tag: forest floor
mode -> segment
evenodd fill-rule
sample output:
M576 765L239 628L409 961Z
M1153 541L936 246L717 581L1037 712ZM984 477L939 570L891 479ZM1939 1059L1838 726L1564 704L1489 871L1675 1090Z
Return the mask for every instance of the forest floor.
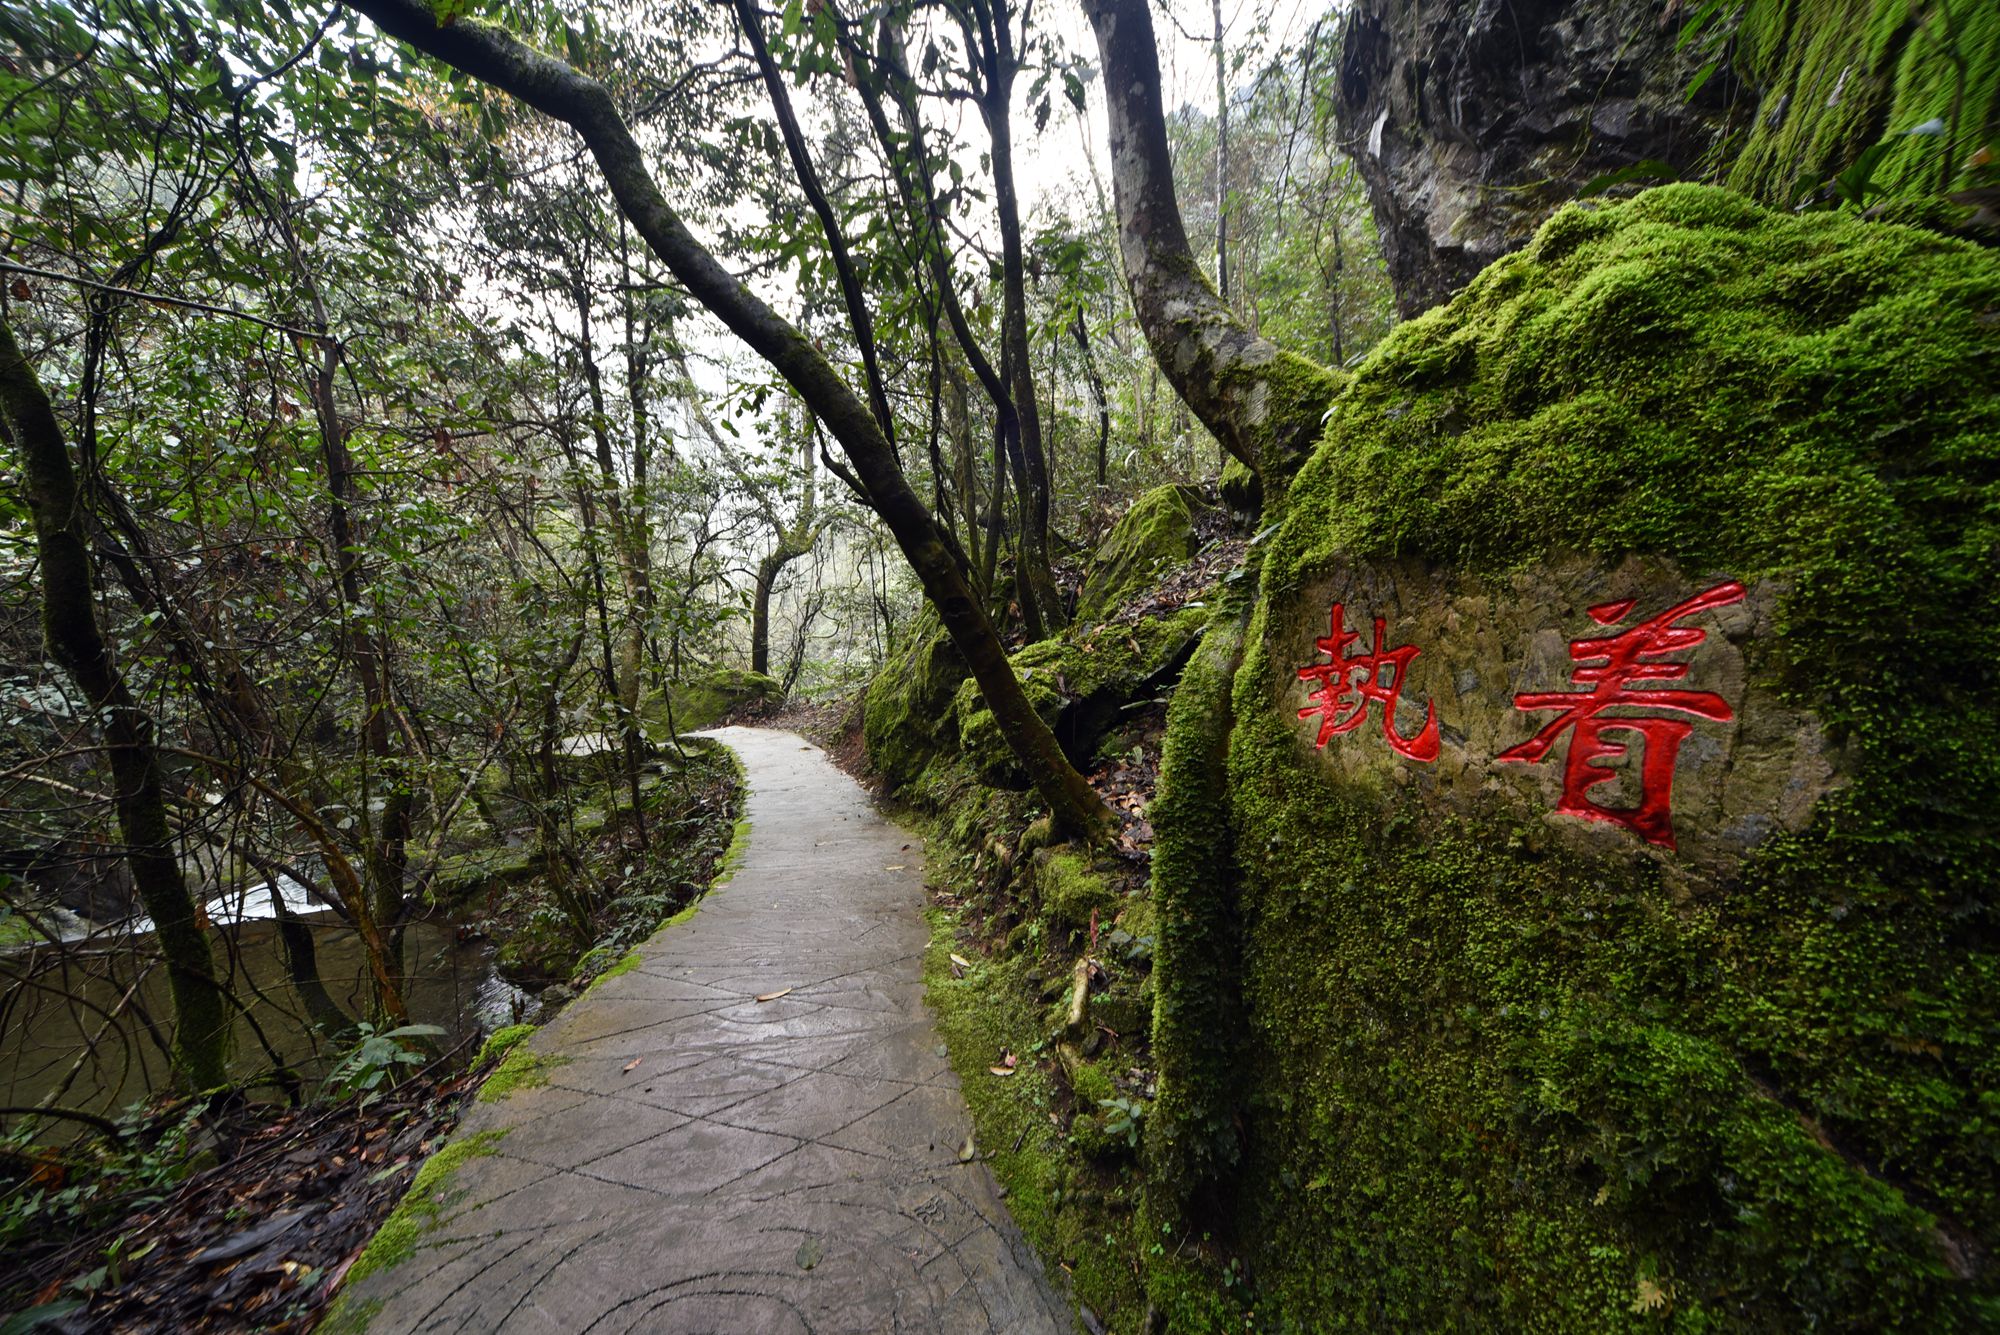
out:
M17 1134L0 1141L0 1234L9 1272L0 1277L0 1328L84 1335L107 1331L302 1331L312 1329L355 1260L409 1187L413 1175L456 1127L480 1081L506 1046L448 1051L380 1091L327 1091L293 1105L237 1097L196 1101L166 1099L122 1117L119 1138L58 1148L33 1145ZM582 848L582 863L604 891L596 925L602 949L552 944L528 929L548 914L539 876L496 887L459 927L488 937L517 963L502 970L517 981L547 983L545 1015L670 915L687 907L711 884L727 844L741 791L725 764L696 766L697 781L657 795L651 857L642 857L628 819L614 822ZM39 1327L22 1319L37 1308L48 1318Z

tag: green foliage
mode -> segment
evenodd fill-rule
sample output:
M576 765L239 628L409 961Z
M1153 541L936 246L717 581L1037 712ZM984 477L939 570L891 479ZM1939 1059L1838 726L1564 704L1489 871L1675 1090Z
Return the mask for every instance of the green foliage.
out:
M402 1068L420 1066L429 1058L417 1041L442 1037L445 1032L440 1026L424 1024L404 1025L383 1032L367 1021L357 1023L350 1048L336 1059L322 1083L323 1096L336 1100L359 1097L365 1103L380 1095L385 1084L393 1086Z
M1261 1323L1318 1329L1641 1328L1980 1329L2000 1316L1994 1282L1963 1259L1999 1239L1990 1091L2000 1079L2000 964L1990 947L1995 831L1979 814L2000 803L2000 403L1999 266L1989 252L1912 230L1829 215L1779 216L1719 190L1675 184L1604 209L1568 208L1449 305L1397 330L1357 373L1289 496L1234 693L1227 796L1241 887L1243 1026L1216 1043L1175 1019L1191 909L1231 921L1194 844L1213 839L1219 804L1176 797L1173 779L1197 774L1213 732L1193 701L1173 713L1167 788L1154 808L1161 933L1161 1122L1173 1112L1175 1062L1232 1061L1249 1135L1235 1216ZM1784 588L1752 668L1830 731L1850 782L1823 799L1803 834L1773 837L1723 886L1672 889L1651 862L1594 862L1491 827L1432 817L1402 790L1349 789L1332 780L1298 736L1291 667L1268 653L1275 619L1325 615L1297 601L1309 581L1342 564L1415 559L1494 587L1530 561L1579 550L1610 564L1637 552Z
M0 1254L32 1240L47 1242L51 1237L81 1237L131 1211L159 1204L195 1166L207 1104L195 1101L156 1111L135 1103L114 1121L118 1134L67 1148L36 1144L47 1128L33 1119L21 1119L0 1138L0 1171L8 1187L0 1196Z

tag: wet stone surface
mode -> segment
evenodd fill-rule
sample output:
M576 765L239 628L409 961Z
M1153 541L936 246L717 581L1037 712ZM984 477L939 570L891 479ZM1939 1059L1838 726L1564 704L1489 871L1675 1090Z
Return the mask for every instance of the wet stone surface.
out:
M445 1207L406 1260L353 1285L348 1308L371 1308L370 1331L561 1332L1024 1332L1072 1330L1073 1321L1014 1227L985 1164L957 1160L971 1121L922 1001L922 851L913 837L880 818L858 786L793 734L728 727L715 733L739 753L748 772L750 837L740 869L689 921L665 929L643 947L640 967L598 986L530 1041L548 1081L475 1106L456 1137L502 1132L491 1153L467 1159L444 1186Z

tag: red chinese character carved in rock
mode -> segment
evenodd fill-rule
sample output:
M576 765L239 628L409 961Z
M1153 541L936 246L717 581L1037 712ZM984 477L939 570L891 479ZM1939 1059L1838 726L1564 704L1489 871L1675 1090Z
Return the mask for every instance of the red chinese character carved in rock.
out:
M1497 756L1498 761L1534 763L1545 759L1562 733L1572 730L1557 813L1620 824L1660 847L1676 848L1671 819L1672 786L1678 748L1695 726L1682 718L1607 716L1602 711L1614 707L1666 710L1719 722L1732 721L1734 712L1720 696L1707 691L1649 689L1651 683L1685 679L1689 669L1685 661L1666 661L1667 655L1699 646L1708 636L1706 630L1676 624L1690 616L1739 602L1746 595L1743 585L1731 579L1616 635L1571 641L1572 681L1584 691L1517 693L1514 706L1521 711L1563 711L1531 738ZM1626 756L1631 738L1637 738L1642 750L1638 772L1640 795L1635 807L1609 808L1591 799L1589 790L1617 776L1605 763ZM1588 608L1589 615L1601 626L1614 626L1628 615L1637 600L1627 599ZM1612 740L1612 733L1628 734L1628 740Z
M1409 666L1422 651L1414 645L1385 650L1385 618L1374 618L1374 649L1349 656L1346 651L1360 636L1344 628L1344 604L1332 605L1330 636L1316 640L1316 647L1331 658L1329 663L1297 668L1299 678L1320 683L1307 696L1316 703L1299 711L1299 718L1321 718L1315 745L1323 748L1332 736L1357 730L1367 718L1371 703L1382 704L1381 727L1386 741L1398 754L1420 762L1435 762L1440 752L1439 732L1434 702L1427 702L1426 722L1414 738L1404 739L1393 724ZM1389 682L1380 680L1386 668Z

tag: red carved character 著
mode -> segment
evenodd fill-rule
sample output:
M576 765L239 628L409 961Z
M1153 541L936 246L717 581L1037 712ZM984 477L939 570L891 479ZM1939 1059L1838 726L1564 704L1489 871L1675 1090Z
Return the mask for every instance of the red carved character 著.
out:
M1366 720L1371 703L1382 704L1381 729L1388 744L1399 754L1419 762L1435 762L1440 752L1439 732L1434 702L1427 702L1425 724L1414 738L1404 739L1394 727L1395 714L1409 667L1422 650L1414 646L1385 650L1385 618L1374 618L1373 650L1349 656L1346 651L1360 636L1344 628L1344 604L1332 605L1330 636L1314 641L1331 662L1297 669L1300 679L1319 683L1307 696L1315 703L1299 711L1299 718L1320 717L1315 745L1323 748L1332 736L1356 730ZM1389 678L1386 684L1381 680L1385 667Z
M1570 641L1571 682L1583 690L1516 694L1515 708L1527 712L1558 710L1562 712L1528 740L1498 755L1498 761L1535 763L1545 759L1562 733L1571 731L1557 813L1624 825L1655 845L1675 848L1670 805L1676 755L1695 725L1681 718L1603 714L1610 707L1664 710L1724 723L1734 719L1729 704L1713 692L1651 688L1651 684L1685 678L1689 669L1685 661L1668 661L1667 656L1702 644L1708 631L1677 624L1687 617L1742 601L1745 586L1731 579L1615 635ZM1591 799L1590 789L1617 776L1605 762L1625 757L1634 737L1642 748L1638 772L1640 794L1636 806L1613 809ZM1637 600L1627 599L1588 608L1589 615L1601 626L1614 626L1628 615ZM1607 735L1625 733L1623 741Z

